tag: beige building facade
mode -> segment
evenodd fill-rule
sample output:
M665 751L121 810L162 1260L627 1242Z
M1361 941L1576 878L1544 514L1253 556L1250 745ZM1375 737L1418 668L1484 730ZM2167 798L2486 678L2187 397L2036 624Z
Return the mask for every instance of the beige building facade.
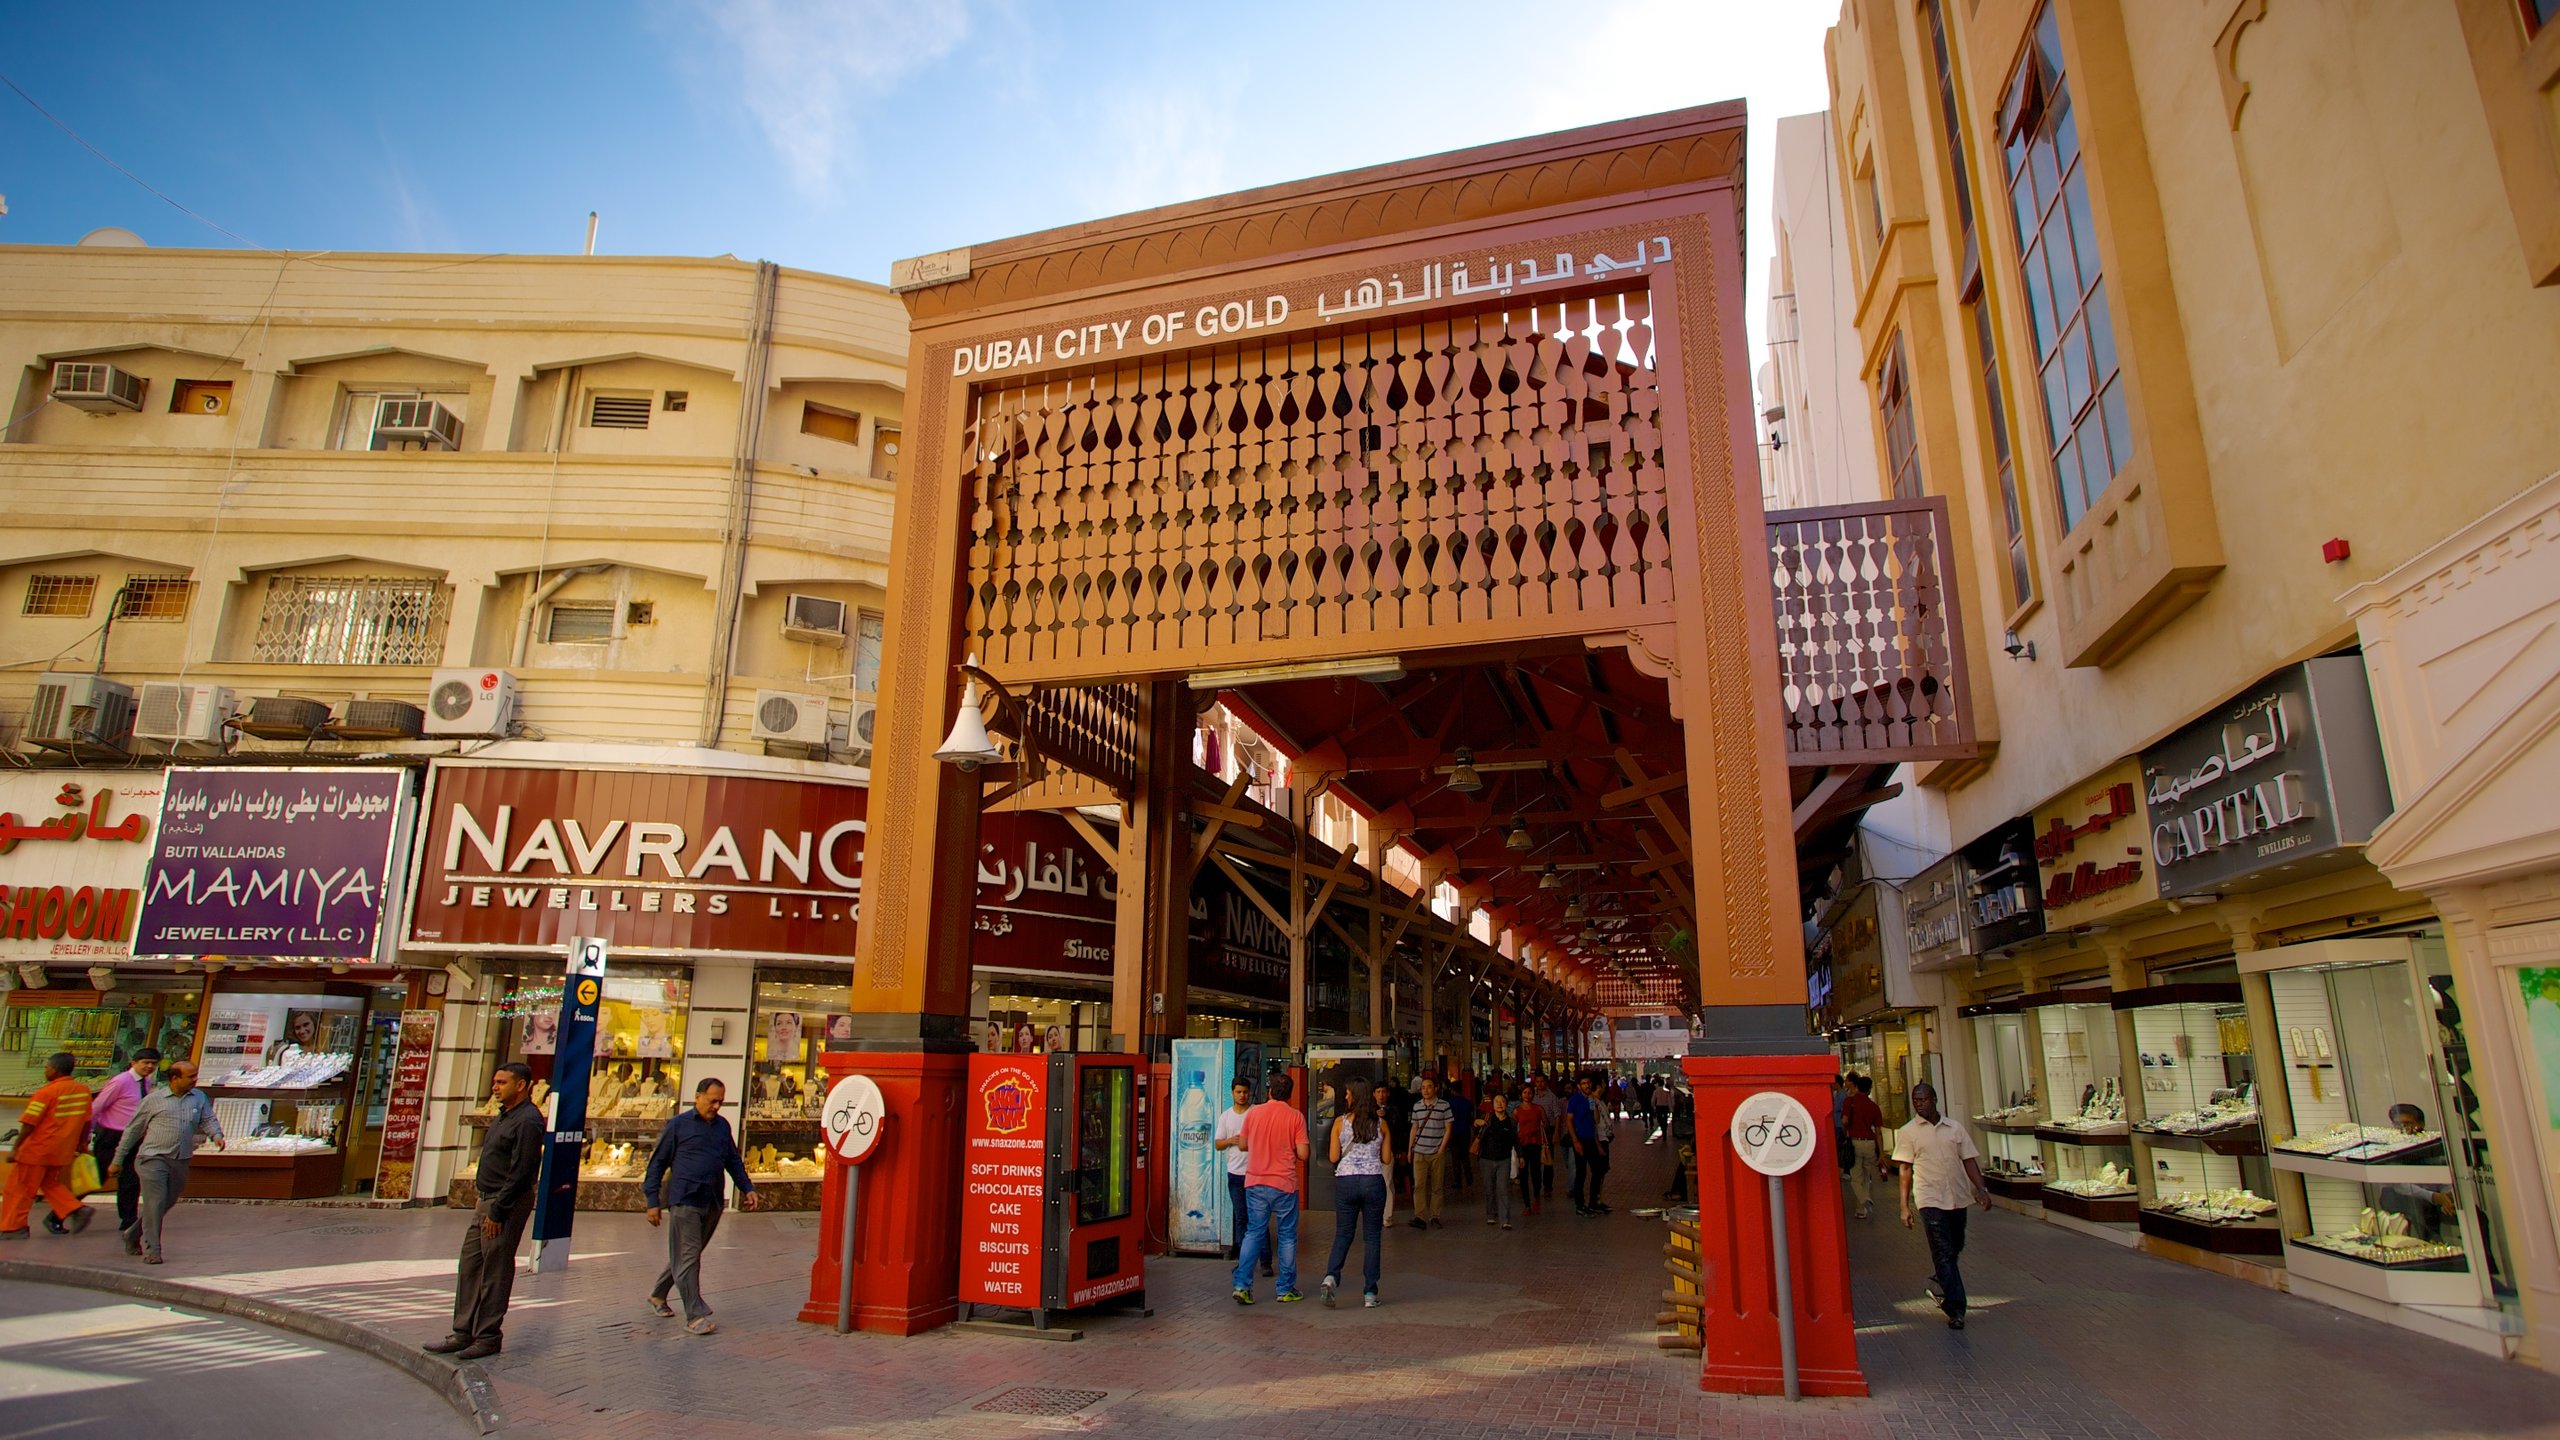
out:
M1933 1038L1947 1089L1976 1121L2005 1203L2069 1226L2495 1352L2560 1366L2549 999L2540 999L2550 834L2526 787L2481 780L2548 745L2551 662L2532 638L2550 602L2525 555L2544 538L2560 417L2539 395L2560 351L2550 90L2557 37L2515 3L2134 5L2117 0L1850 0L1830 38L1835 173L1847 227L1871 446L1888 486L1947 498L1977 630L1970 643L1985 756L1922 775L1946 804L1953 850L1903 888L1912 963L1955 982Z
M851 964L852 885L811 877L810 834L827 836L816 870L855 868L902 425L906 316L879 285L725 259L256 253L86 246L0 248L0 367L10 378L0 469L0 729L11 780L49 808L52 786L156 796L189 768L268 778L397 770L406 784L368 953L293 960L250 938L137 956L133 921L73 923L80 892L14 873L40 846L0 855L0 887L31 908L10 926L10 1053L0 1057L0 1094L56 1043L103 1067L143 1042L203 1056L208 1079L273 1065L283 1043L348 1061L297 1093L243 1084L213 1092L277 1132L277 1159L206 1173L211 1193L441 1195L468 1164L469 1117L496 1059L527 1058L548 1079L563 936L612 939L593 1103L597 1181L699 1079L722 1079L768 1179L814 1181L814 1121L799 1113L810 1052ZM487 927L438 929L407 915L408 885L473 849L448 836L460 811L511 885L456 885L457 906L491 911ZM788 900L845 927L841 943L713 923ZM735 825L736 867L702 838L711 819ZM692 927L644 935L636 920L682 910ZM126 865L97 895L140 885L138 856ZM173 840L174 808L140 847Z

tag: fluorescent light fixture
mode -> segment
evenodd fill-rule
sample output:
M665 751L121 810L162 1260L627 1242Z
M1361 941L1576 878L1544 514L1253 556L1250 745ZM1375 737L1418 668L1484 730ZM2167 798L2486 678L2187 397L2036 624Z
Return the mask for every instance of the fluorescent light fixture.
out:
M1356 679L1384 683L1400 680L1407 674L1399 656L1382 656L1237 668L1202 672L1188 676L1185 682L1189 689L1207 691L1247 687L1260 684L1313 679Z

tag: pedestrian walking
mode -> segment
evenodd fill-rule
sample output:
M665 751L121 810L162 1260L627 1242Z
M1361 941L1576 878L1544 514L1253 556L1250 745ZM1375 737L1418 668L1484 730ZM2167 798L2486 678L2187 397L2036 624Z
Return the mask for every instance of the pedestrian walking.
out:
M1688 1203L1690 1176L1696 1165L1696 1119L1694 1097L1687 1089L1674 1087L1668 1123L1674 1154L1672 1181L1664 1194L1665 1199L1680 1204Z
M1411 1097L1401 1086L1382 1083L1375 1089L1381 1120L1386 1125L1394 1158L1388 1173L1390 1202L1399 1194L1410 1196L1409 1152L1411 1137Z
M1543 1129L1549 1137L1549 1146L1554 1170L1562 1172L1548 1176L1549 1196L1558 1177L1570 1197L1574 1193L1578 1174L1578 1157L1574 1146L1566 1097L1553 1080L1541 1078L1534 1102L1544 1113Z
M12 1163L5 1186L0 1186L0 1241L26 1240L33 1205L40 1196L66 1233L85 1230L95 1212L69 1189L70 1168L81 1152L90 1122L92 1096L88 1086L72 1077L78 1060L68 1051L51 1054L44 1063L45 1082L34 1091L19 1114L19 1136L11 1155Z
M1242 1125L1247 1157L1245 1235L1233 1273L1233 1297L1240 1306L1254 1304L1254 1270L1265 1254L1276 1247L1277 1301L1292 1304L1304 1298L1297 1288L1296 1252L1302 1167L1309 1153L1307 1122L1289 1102L1294 1086L1290 1076L1278 1073L1269 1080L1270 1099L1250 1110Z
M1412 1133L1414 1180L1414 1214L1410 1224L1414 1229L1439 1228L1446 1184L1448 1141L1455 1132L1456 1118L1454 1107L1442 1095L1438 1076L1426 1075L1420 1078L1421 1099L1414 1106Z
M1355 1232L1363 1239L1364 1308L1379 1307L1380 1258L1387 1201L1387 1184L1395 1153L1392 1139L1377 1108L1376 1092L1363 1087L1354 1094L1347 1112L1336 1120L1330 1135L1329 1156L1334 1167L1336 1222L1330 1257L1320 1292L1328 1308L1336 1303L1342 1269Z
M1934 1086L1922 1081L1911 1088L1910 1101L1916 1118L1897 1132L1892 1158L1900 1165L1901 1218L1906 1230L1918 1223L1928 1240L1941 1306L1951 1330L1965 1329L1967 1299L1958 1263L1965 1243L1968 1202L1975 1202L1988 1212L1993 1202L1979 1169L1979 1151L1966 1128L1940 1116Z
M703 1301L699 1283L700 1257L717 1230L725 1205L724 1176L739 1185L742 1210L753 1211L760 1204L728 1122L721 1114L726 1088L716 1077L699 1081L693 1106L670 1120L661 1132L645 1169L643 1192L646 1220L653 1228L667 1222L669 1261L650 1292L649 1305L658 1316L671 1319L675 1312L667 1301L671 1290L681 1299L689 1333L708 1336L717 1330L711 1308Z
M112 1159L121 1172L136 1177L138 1209L135 1223L120 1230L124 1252L154 1266L163 1263L162 1237L165 1218L184 1193L197 1140L208 1139L219 1148L226 1143L210 1097L196 1087L197 1068L190 1061L171 1064L166 1084L138 1105Z
M119 1231L130 1230L136 1222L139 1185L131 1168L116 1164L114 1158L137 1110L152 1090L153 1079L162 1058L157 1048L145 1047L135 1052L127 1068L105 1082L93 1097L91 1151L101 1182L115 1185L115 1205Z
M1463 1147L1472 1130L1472 1122L1478 1102L1468 1094L1461 1076L1461 1083L1449 1088L1446 1098L1452 1113L1450 1136L1453 1144ZM1462 1163L1444 1168L1444 1183L1462 1193L1471 1181L1471 1168Z
M501 1110L484 1134L476 1177L477 1204L460 1251L451 1334L423 1349L473 1361L502 1352L504 1320L511 1296L516 1252L538 1201L537 1186L546 1133L546 1119L531 1101L532 1073L524 1062L505 1062L494 1073L489 1091Z
M1523 1085L1523 1097L1511 1112L1517 1139L1518 1173L1524 1208L1531 1216L1539 1213L1542 1199L1551 1192L1552 1174L1548 1154L1548 1135L1545 1111L1529 1098L1529 1086Z
M1852 1076L1854 1090L1843 1107L1844 1125L1852 1150L1854 1164L1850 1176L1851 1189L1856 1205L1855 1216L1863 1220L1871 1217L1873 1181L1878 1177L1878 1151L1884 1123L1883 1111L1872 1097L1873 1079L1864 1073Z
M1250 1082L1240 1079L1231 1084L1232 1106L1218 1116L1213 1129L1213 1151L1222 1153L1229 1200L1229 1241L1224 1257L1232 1262L1239 1257L1247 1210L1246 1193L1247 1156L1243 1136L1243 1122L1252 1107ZM1273 1273L1267 1257L1262 1273Z
M1485 1223L1512 1230L1515 1216L1512 1185L1517 1133L1507 1099L1498 1093L1489 1099L1484 1111L1475 1122L1471 1144L1480 1183L1484 1188Z
M1576 1094L1568 1100L1568 1119L1578 1164L1573 1195L1577 1213L1591 1218L1612 1212L1600 1198L1608 1167L1608 1132L1614 1126L1596 1076L1586 1075L1580 1080Z
M1647 1143L1670 1138L1675 1101L1676 1087L1672 1079L1665 1077L1654 1084L1650 1098L1653 1115L1653 1129Z

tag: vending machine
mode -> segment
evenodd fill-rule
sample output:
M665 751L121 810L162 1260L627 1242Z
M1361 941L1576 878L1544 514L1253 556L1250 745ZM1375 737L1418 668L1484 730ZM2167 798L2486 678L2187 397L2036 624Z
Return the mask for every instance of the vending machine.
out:
M976 1054L970 1060L964 1164L961 1299L972 1318L980 1305L1027 1311L1035 1328L1046 1329L1052 1312L1085 1308L1109 1299L1144 1305L1144 1225L1140 1147L1145 1073L1141 1056L1061 1052L1044 1055Z
M1170 1160L1172 1183L1172 1248L1182 1254L1222 1255L1234 1224L1225 1155L1211 1148L1218 1118L1232 1106L1231 1086L1239 1080L1249 1086L1252 1104L1268 1096L1260 1042L1231 1039L1177 1038L1171 1042L1172 1102L1174 1114Z

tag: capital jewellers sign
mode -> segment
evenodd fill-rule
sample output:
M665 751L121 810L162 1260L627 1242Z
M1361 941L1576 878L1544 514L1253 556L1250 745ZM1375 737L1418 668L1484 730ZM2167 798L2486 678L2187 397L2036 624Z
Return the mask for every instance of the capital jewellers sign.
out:
M422 950L501 952L553 951L577 936L598 936L623 953L723 953L849 960L854 953L867 794L860 786L779 777L634 769L438 764L431 778L406 943Z
M2142 784L2150 821L2151 849L2162 895L2179 896L2220 888L2362 842L2391 810L2368 681L2360 657L2332 655L2279 671L2142 754Z

